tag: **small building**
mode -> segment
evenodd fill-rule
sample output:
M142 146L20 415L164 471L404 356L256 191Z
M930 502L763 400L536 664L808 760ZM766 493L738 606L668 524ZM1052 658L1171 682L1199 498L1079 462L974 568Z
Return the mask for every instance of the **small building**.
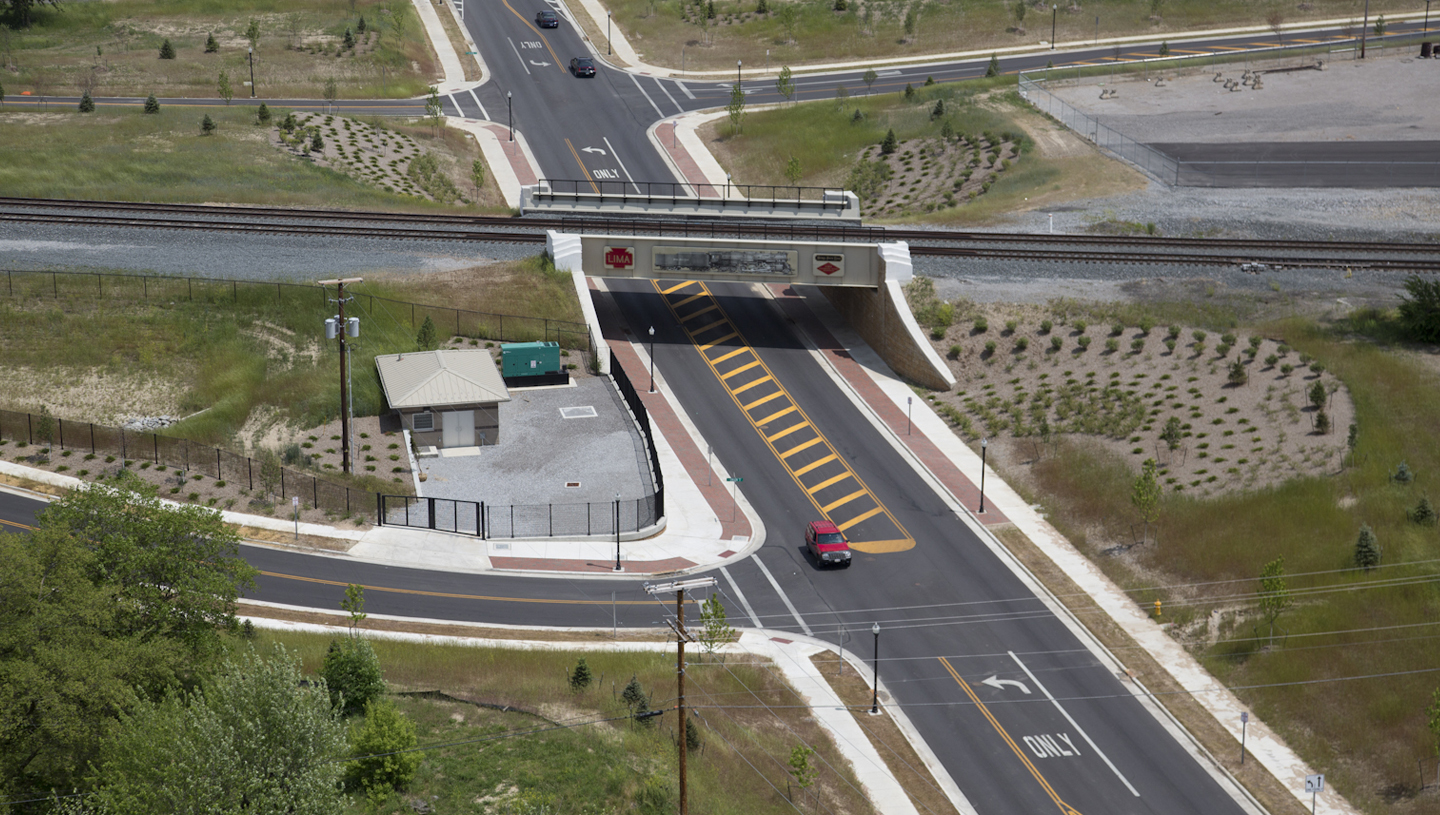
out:
M376 362L385 396L390 408L399 412L403 426L410 431L417 447L456 448L497 444L499 434L499 403L511 400L507 388L489 352L483 349L455 349L376 356Z

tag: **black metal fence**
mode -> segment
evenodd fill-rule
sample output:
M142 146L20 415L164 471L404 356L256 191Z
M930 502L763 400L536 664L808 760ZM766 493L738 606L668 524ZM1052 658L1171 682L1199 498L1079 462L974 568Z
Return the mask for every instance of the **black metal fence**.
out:
M373 493L324 480L315 476L184 439L84 422L67 421L51 416L0 410L0 439L30 445L41 445L40 449L81 452L96 456L114 457L123 466L143 462L209 477L216 482L232 483L251 492L285 501L298 497L303 506L350 516L357 514L373 521L376 504Z
M602 502L499 505L450 498L378 495L376 503L377 516L382 524L419 528L472 535L486 539L531 538L615 535L639 530L658 523L665 513L663 479L648 414L640 397L612 352L611 369L615 384L632 413L645 441L654 489L652 494L636 499Z
M774 206L805 201L819 204L822 211L833 205L838 210L844 210L848 204L844 188L722 183L659 182L593 179L563 179L541 178L536 198L598 199L603 197L617 199L623 204L631 201L669 200L673 205L684 199L703 199L752 206L758 203L769 203Z
M326 309L334 290L311 284L250 281L220 278L181 277L84 272L5 270L0 294L9 297L91 297L163 302L210 302L252 306L283 305L286 297L314 299L315 306ZM429 316L440 331L453 327L455 334L505 342L554 341L564 347L590 353L594 350L586 324L538 317L481 312L397 300L351 290L355 305L368 318L408 319L413 331Z

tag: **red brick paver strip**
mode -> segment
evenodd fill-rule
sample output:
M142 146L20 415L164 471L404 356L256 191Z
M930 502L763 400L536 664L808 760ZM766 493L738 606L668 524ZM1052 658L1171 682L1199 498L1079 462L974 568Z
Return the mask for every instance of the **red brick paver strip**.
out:
M636 388L649 414L652 427L664 436L687 473L705 498L716 519L722 523L722 535L728 540L753 537L754 532L747 518L734 504L722 475L715 471L705 452L699 449L661 388L654 394ZM633 384L648 384L649 371L636 352L626 331L625 321L613 299L606 294L592 297L603 335ZM598 289L591 278L589 284L593 292Z
M666 122L656 128L656 137L681 173L686 182L690 184L698 197L705 198L722 198L720 191L704 174L686 148L679 145L675 135L676 125L672 122Z
M509 130L503 126L486 124L482 126L496 134L507 157L518 182L522 186L535 185L538 181L535 171L521 149L518 141L511 140Z
M979 505L979 490L925 434L911 425L905 412L884 393L806 304L805 298L788 285L773 283L770 287L783 311L801 327L841 375L879 417L962 505L976 513ZM1009 519L988 502L984 514L976 516L988 526L1010 523Z

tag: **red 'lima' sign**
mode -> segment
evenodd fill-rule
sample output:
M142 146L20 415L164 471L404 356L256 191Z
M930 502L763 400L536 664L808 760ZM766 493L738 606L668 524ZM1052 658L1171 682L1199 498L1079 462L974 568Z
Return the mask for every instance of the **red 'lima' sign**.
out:
M631 269L634 265L634 252L633 247L605 246L604 266L609 269Z
M826 262L817 266L816 270L828 275L830 275L840 271L840 267L832 263Z

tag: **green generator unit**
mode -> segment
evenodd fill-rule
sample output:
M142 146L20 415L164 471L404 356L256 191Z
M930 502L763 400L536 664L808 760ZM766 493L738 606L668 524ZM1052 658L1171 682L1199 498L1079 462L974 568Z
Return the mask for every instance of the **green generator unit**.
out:
M570 378L560 362L560 349L557 342L527 342L501 344L502 360L502 377L507 387L518 387L542 385L567 384Z

